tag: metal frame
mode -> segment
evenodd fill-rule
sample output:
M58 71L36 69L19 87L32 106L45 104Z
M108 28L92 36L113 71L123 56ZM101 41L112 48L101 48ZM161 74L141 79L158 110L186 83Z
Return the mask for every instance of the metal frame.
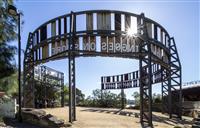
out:
M177 115L177 117L181 118L181 65L176 47L175 41L170 36L163 26L152 20L144 16L144 14L139 15L127 12L118 11L110 10L92 10L90 11L73 12L58 17L48 21L37 28L34 32L29 34L27 46L25 53L24 64L24 99L24 103L26 107L31 107L34 98L34 94L32 90L34 89L34 84L30 82L34 71L34 66L44 62L53 61L59 59L68 58L69 68L69 122L72 122L76 120L76 102L75 65L75 58L79 57L96 56L101 56L118 57L135 59L139 59L139 71L128 73L129 77L131 73L137 78L129 78L126 80L122 77L127 74L123 74L119 75L102 77L102 89L123 89L135 87L140 87L141 109L140 113L141 113L140 119L142 126L148 126L153 127L152 120L152 109L151 111L152 103L152 96L151 92L152 84L158 83L162 83L162 89L163 105L167 104L169 107L162 112L168 112L170 117L173 115ZM121 37L123 36L127 36L127 31L114 30L85 30L77 31L76 26L76 18L81 15L90 14L95 15L99 13L109 13L135 17L137 20L137 29L138 31L134 38L139 44L139 51L135 52L104 52L95 50L95 51L80 49L77 50L75 47L76 37L93 36L100 36L113 37L117 36ZM59 52L54 55L50 55L45 58L41 57L41 48L50 44L54 41L60 41L62 40L69 40L68 45L69 47L63 51ZM57 20L59 25L58 34L52 36L47 38L47 35L42 35L47 33L47 25L50 24L55 23ZM167 56L161 55L161 58L153 52L152 46L154 46L158 49L162 50ZM64 18L64 33L61 33L61 22ZM113 81L106 82L106 77L112 77ZM115 78L121 76L122 76L121 80L115 80ZM154 27L153 32L155 33L152 37L152 24ZM66 25L67 19L69 19L70 25ZM177 94L171 94L173 90L176 90ZM158 29L160 34L160 41L158 38ZM27 93L32 95L27 99ZM70 28L68 33L66 27ZM175 95L178 98L174 98ZM137 73L137 76L134 75ZM173 96L173 100L171 97ZM176 109L177 111L173 111Z

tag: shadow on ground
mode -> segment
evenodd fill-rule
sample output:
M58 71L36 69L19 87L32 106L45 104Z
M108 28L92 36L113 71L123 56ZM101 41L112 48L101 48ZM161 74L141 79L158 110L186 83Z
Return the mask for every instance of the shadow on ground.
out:
M123 111L123 109L116 110L112 110L97 108L93 108L89 109L80 110L82 111L95 112L103 113L114 114L126 116L133 116L137 118L139 118L139 113L130 112L126 111Z
M170 119L169 117L165 116L160 116L153 114L153 121L155 122L159 122L167 124L172 126L176 126L178 124L184 124L184 126L188 125L192 125L192 124L191 120L185 119L179 120L181 119L176 118L172 118Z
M112 110L100 108L88 108L90 109L85 109L80 111L95 112L102 113L115 114L124 116L128 116L138 118L140 117L140 113L138 112L130 112L130 109L129 111L121 109ZM191 120L183 119L182 120L175 118L171 118L173 119L168 118L168 116L164 115L162 116L154 114L152 115L153 117L153 122L165 123L166 124L173 126L177 126L177 124L184 124L184 126L186 125L190 125L192 124Z
M13 128L11 127L16 128L43 128L29 123L23 122L22 123L18 122L18 120L17 119L3 118L3 122L6 128L8 127L9 128Z

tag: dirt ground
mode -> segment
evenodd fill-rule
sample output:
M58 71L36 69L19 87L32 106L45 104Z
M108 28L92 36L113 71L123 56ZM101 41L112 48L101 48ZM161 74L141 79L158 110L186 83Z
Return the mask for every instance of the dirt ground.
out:
M78 107L77 107L77 121L73 122L71 128L141 128L141 126L139 120L139 111L137 110L124 109L124 110L117 109L99 108ZM182 121L181 121L177 119L169 119L168 116L162 114L157 112L153 112L153 122L154 128L172 128L175 126L179 126L183 128L191 128L192 118L187 117L183 117ZM68 122L68 107L63 107L65 108L52 108L44 109L46 112L56 116L60 119L64 119L67 124Z

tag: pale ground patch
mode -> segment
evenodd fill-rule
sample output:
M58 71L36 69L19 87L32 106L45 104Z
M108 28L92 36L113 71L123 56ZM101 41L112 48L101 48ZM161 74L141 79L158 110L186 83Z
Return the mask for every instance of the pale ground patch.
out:
M139 110L135 110L125 109L121 111L118 110L120 109L99 108L79 107L77 107L77 121L73 122L71 128L141 128L140 122L139 121L139 117L136 116L139 115ZM191 128L192 118L187 117L183 117L183 118L182 122L177 119L169 119L168 116L162 114L157 112L153 112L153 122L154 128L172 128L175 126L180 126L183 128ZM68 122L68 107L63 107L65 108L52 108L44 109L46 112L56 116L60 119L64 119L67 124Z

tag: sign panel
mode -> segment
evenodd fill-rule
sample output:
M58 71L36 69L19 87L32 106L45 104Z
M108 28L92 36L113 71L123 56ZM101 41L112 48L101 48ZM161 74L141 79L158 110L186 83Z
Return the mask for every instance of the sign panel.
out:
M115 39L115 52L117 53L121 52L121 37L120 36L116 36Z
M139 85L139 71L135 71L135 72L124 74L123 75L111 76L102 77L101 83L103 87L101 88L108 89L122 89L131 88L138 87ZM154 72L153 77L154 83L159 82L161 79L161 72L160 72L161 70L156 71L158 72ZM146 70L145 68L142 70Z
M146 23L148 36L149 38L153 38L152 33L152 24L150 23Z
M157 25L154 24L154 39L157 40L158 40L157 29Z
M124 36L122 38L122 44L121 48L122 50L120 51L124 52L127 52L127 38L128 37Z
M97 29L100 30L111 30L111 14L109 13L97 13Z
M108 37L108 44L107 49L108 47L108 52L114 52L114 37Z
M154 74L154 82L157 83L162 81L162 72L160 70L158 71Z
M157 46L155 47L157 47L157 51L156 54L158 58L162 59L162 57L161 54L162 56L161 49L161 48Z
M164 33L162 29L160 29L160 40L163 45L164 41L164 38L163 37Z
M87 13L86 16L86 29L89 30L93 30L93 13Z
M130 74L124 74L124 80L126 80L124 81L129 80L128 75Z
M115 30L117 30L121 31L121 14L115 14Z
M127 33L128 29L132 28L131 27L131 16L129 15L125 15L125 30Z
M139 83L138 80L133 80L133 87L138 87Z
M135 38L131 37L126 39L128 40L127 41L126 52L136 52L137 51L137 47L139 47L138 45L136 48L136 42Z
M139 47L139 43L137 43L135 38L133 37L127 37L129 38L124 37L122 41L122 52L137 52Z
M64 34L68 33L67 32L67 17L65 17L64 20Z
M56 41L57 45L57 53L60 53L62 50L61 41Z
M59 41L57 41L52 43L51 51L51 55L53 55L57 54L66 50L68 50L68 39L63 39Z
M58 19L58 34L61 35L61 19Z
M42 41L46 39L47 39L47 26L45 25L46 26L42 26L40 30L40 41Z
M68 39L62 39L61 42L61 47L62 45L61 51L65 51L68 50Z
M56 53L56 42L52 42L51 53L51 55L55 55Z
M67 50L69 49L69 39L67 38L68 39L64 39L66 38L62 39L59 41L52 42L51 49L51 55L54 55ZM79 39L80 38L76 37L75 36L74 41L75 50L79 50Z
M52 38L54 36L56 36L56 22L55 21L51 23L51 34Z
M163 49L163 57L162 58L165 63L168 63L169 61L167 54Z
M90 47L89 38L88 36L84 36L83 39L83 50L86 51L90 51Z
M48 44L42 47L42 59L48 58L49 56L49 49Z
M84 36L83 39L83 50L88 51L96 51L96 38L94 36L88 37L90 36Z
M74 50L79 50L79 37L75 37L74 40L75 41L71 43L75 43L74 48L76 49Z
M110 83L108 82L110 82L110 77L106 77L106 82Z
M90 51L96 51L96 40L95 36L90 36Z
M156 45L152 44L151 45L151 50L153 54L154 55L158 57L160 59L161 59L166 63L170 62L169 61L169 59L166 52L160 47Z
M102 36L101 39L101 52L107 52L107 37L106 36Z
M137 43L135 38L133 37L129 37L125 36L121 37L121 36L116 37L110 36L112 37L105 37L105 36L103 37L102 35L101 40L101 51L104 52L111 52L115 53L124 52L138 52L139 47L139 43Z

